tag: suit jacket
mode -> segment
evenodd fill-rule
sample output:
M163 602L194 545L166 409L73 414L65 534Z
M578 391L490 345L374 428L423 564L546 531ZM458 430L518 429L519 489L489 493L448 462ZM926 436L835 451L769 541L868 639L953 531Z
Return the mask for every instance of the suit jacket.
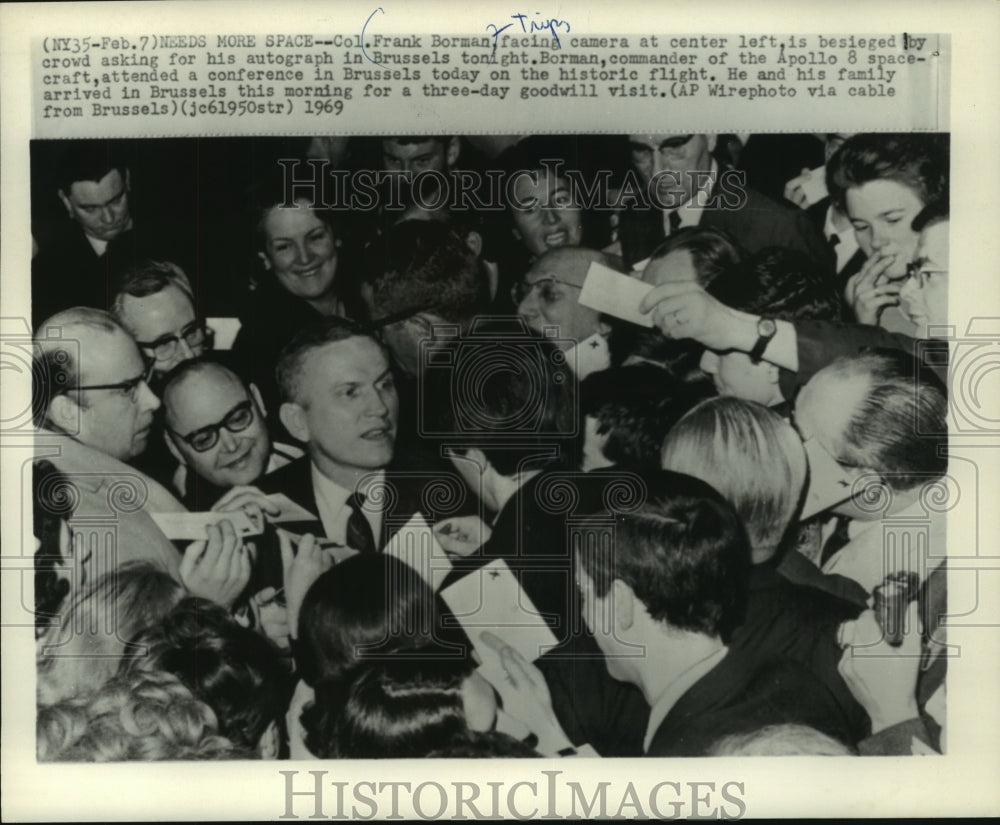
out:
M795 321L799 367L796 375L799 386L803 385L818 371L840 356L854 356L865 347L896 349L911 353L935 373L947 386L949 354L948 341L943 339L918 339L899 333L894 333L873 325L840 323L825 321Z
M71 496L76 499L76 507L69 522L74 531L82 536L85 544L96 548L83 566L88 582L127 561L144 560L162 568L179 581L180 554L151 518L150 513L185 511L183 505L158 483L129 465L89 447L63 434L40 429L36 435L35 454L36 458L48 458L72 486Z
M460 478L454 472L450 477L438 472L429 473L403 468L395 462L385 470L385 484L390 493L385 500L392 505L382 513L381 534L376 541L380 549L403 527L416 512L421 512L429 523L471 512L474 505ZM296 503L318 516L319 512L312 481L311 461L309 456L304 456L261 478L258 487L266 494L283 493ZM316 521L304 523L284 523L280 525L294 532L313 532L318 535L325 535L322 524L317 517Z
M178 264L196 284L192 252L188 247L184 232L176 227L174 217L166 225L171 231L164 230L157 221L148 216L134 219L134 227L109 242L103 255L97 255L79 225L67 220L32 260L32 319L34 328L56 312L75 306L85 306L108 310L116 294L120 278L125 271L147 259L164 260Z
M817 230L802 210L779 203L748 187L744 187L747 198L743 206L736 210L725 207L720 188L717 184L709 197L708 204L701 214L699 226L716 228L727 232L752 255L764 248L774 246L798 250L807 254L832 277L834 257L821 232ZM624 263L627 268L648 257L665 238L662 210L636 206L622 211L619 220L619 235Z
M723 660L685 692L671 709L654 734L646 756L705 756L714 743L726 735L755 731L767 725L794 723L810 726L847 744L853 743L851 727L840 706L827 688L805 667L787 660L761 660L756 653L745 648L732 648Z

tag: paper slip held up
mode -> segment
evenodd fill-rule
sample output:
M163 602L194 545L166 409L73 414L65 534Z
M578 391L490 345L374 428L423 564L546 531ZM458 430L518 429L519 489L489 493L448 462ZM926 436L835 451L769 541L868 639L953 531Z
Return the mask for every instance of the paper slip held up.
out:
M639 312L639 305L652 286L636 278L619 273L597 262L592 262L578 300L581 304L603 313L646 327L653 327L652 315Z
M467 634L482 660L484 673L502 671L499 654L481 640L483 631L488 631L501 639L520 653L529 661L533 661L558 644L550 628L521 587L513 573L502 559L498 559L478 570L470 572L441 592L442 597Z
M263 523L256 523L258 519L253 519L243 510L228 511L152 513L151 517L167 538L171 540L207 540L206 528L225 520L231 522L238 536L249 536L260 535L263 531Z
M421 513L417 512L392 538L385 547L384 552L395 556L418 572L423 579L436 591L451 570L453 565L450 558L437 541L432 529Z

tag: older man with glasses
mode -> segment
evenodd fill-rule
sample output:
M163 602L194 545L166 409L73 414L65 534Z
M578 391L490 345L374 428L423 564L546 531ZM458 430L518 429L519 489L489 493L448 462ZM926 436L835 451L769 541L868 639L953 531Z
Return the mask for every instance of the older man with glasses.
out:
M130 334L107 312L86 307L77 307L57 313L37 328L33 344L32 412L36 426L35 455L49 458L68 481L63 495L74 498L77 506L70 523L78 542L96 548L88 560L87 578L91 580L129 560L151 561L184 583L191 593L227 604L233 592L240 593L249 578L249 561L246 550L227 519L207 529L206 540L190 543L182 557L152 516L186 511L183 505L159 483L127 463L139 457L146 448L159 400L148 385L151 369ZM230 496L215 505L218 511L242 507L276 510L259 493Z
M213 347L213 332L197 314L189 279L179 267L169 262L149 261L125 274L111 308L113 315L134 337L145 357L151 362L155 375L161 376L182 362L200 356Z

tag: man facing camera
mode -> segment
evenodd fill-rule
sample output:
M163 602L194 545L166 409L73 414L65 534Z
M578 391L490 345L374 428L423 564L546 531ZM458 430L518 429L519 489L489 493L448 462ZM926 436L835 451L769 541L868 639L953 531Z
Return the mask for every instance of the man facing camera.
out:
M175 486L181 494L183 502L193 511L206 510L228 490L234 487L255 484L260 477L283 466L303 453L293 446L272 443L267 427L263 402L254 384L246 384L230 369L214 361L190 360L182 363L164 377L163 401L168 447L182 467L175 477Z
M431 523L449 513L436 512L423 494L425 483L442 483L439 474L401 471L393 465L399 410L399 401L387 354L378 342L356 325L343 319L332 318L300 332L283 351L277 367L278 383L284 400L279 412L283 424L293 436L304 443L307 455L266 476L259 486L266 494L283 493L316 516L319 523L307 527L332 541L362 552L378 552L418 509Z

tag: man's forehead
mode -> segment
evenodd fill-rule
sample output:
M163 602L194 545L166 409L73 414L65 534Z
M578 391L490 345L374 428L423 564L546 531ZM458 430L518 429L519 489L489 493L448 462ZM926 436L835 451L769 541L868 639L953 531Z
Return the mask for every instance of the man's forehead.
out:
M592 260L583 251L576 249L558 249L547 254L530 268L525 277L526 282L531 283L549 277L555 278L562 281L567 281L582 286L586 278Z
M359 381L379 377L388 367L388 363L380 346L373 340L365 336L352 336L343 340L326 343L307 352L303 360L302 369L311 373L314 378L328 377L335 381Z
M71 184L69 195L79 206L96 205L103 205L107 200L114 199L124 191L125 183L118 169L112 169L98 181L76 181Z
M75 337L79 344L81 384L107 381L112 382L132 378L144 368L144 362L135 342L127 333L121 330L115 330L111 332L81 326L64 330L64 337Z
M174 422L195 428L216 422L234 406L246 400L248 393L241 380L227 370L219 368L193 372L171 385L164 398L164 406L167 416Z
M839 438L852 414L858 407L868 391L869 381L866 376L833 372L828 368L815 374L801 390L795 404L794 420L803 438L818 438L826 444Z
M180 316L190 319L194 318L195 312L192 300L177 284L170 283L158 292L145 296L134 296L126 294L122 301L122 309L124 314L130 317L139 319L160 317L169 312L173 318Z

